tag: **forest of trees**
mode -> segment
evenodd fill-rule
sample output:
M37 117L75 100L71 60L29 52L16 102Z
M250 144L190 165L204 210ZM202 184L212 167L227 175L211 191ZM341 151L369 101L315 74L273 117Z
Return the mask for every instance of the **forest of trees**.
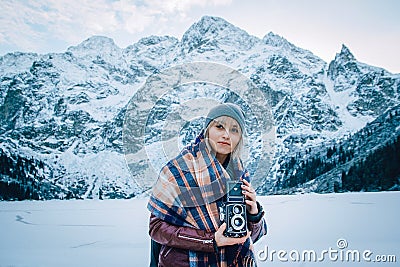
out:
M344 138L339 142L329 145L323 145L313 148L308 148L280 162L280 171L281 175L278 175L276 190L292 188L298 187L331 171L331 177L327 176L327 179L332 179L333 191L337 192L354 191L369 191L400 190L400 136L397 129L400 122L400 117L399 106L397 109L387 112L361 130L351 135Z
M0 200L9 200L40 199L43 194L41 191L41 181L44 178L38 173L38 169L44 169L44 165L43 162L18 156L9 156L2 150L0 150Z
M352 164L348 171L342 171L341 181L341 185L336 183L335 188L335 192L352 191L370 191L393 190L395 185L400 185L400 135L395 140L391 141L377 149L370 152L364 159ZM320 157L317 155L305 161L301 161L301 156L293 157L281 166L283 170L284 168L286 177L285 182L281 184L281 188L287 188L294 187L312 180L325 173L353 159L355 152L351 149L344 150L342 146L336 147L334 146L327 149L326 156Z
M334 146L327 150L326 156L323 157L315 156L305 161L301 161L301 154L296 157L291 157L288 162L282 165L282 167L285 171L285 177L289 176L285 183L281 185L283 188L294 187L312 180L325 173L342 164L351 160L354 156L354 150L344 150L342 145L338 147ZM338 156L334 158L331 156L337 154ZM294 169L297 170L293 172Z
M373 151L366 157L366 159L351 166L348 172L342 172L342 176L341 178L342 182L341 191L375 191L388 190L392 189L395 185L399 185L400 173L400 136L398 136L396 140L392 141Z

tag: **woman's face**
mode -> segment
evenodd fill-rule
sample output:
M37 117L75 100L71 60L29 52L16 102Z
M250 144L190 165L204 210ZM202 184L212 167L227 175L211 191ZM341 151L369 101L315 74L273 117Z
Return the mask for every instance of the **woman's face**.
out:
M242 135L240 127L236 120L230 117L226 116L222 116L217 118L211 122L208 131L208 136L209 142L213 150L217 155L217 159L219 156L226 157L230 153L232 153L240 141Z

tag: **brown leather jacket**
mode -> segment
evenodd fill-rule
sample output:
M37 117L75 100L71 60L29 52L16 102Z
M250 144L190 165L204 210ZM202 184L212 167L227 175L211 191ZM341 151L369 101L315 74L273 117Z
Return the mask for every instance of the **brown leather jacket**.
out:
M176 226L168 223L152 215L150 217L149 230L149 234L151 238L162 245L160 253L158 267L189 267L189 261L188 250L212 253L216 253L213 240L214 240L214 232L207 232L203 230L186 227ZM257 222L248 221L248 230L251 231L251 238L253 242L257 242L258 238L266 234L267 229L265 227L264 219L262 218Z

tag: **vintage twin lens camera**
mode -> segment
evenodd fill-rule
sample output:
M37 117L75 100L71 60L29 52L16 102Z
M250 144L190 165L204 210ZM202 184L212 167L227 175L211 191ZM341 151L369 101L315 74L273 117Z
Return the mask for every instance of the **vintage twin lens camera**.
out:
M222 222L226 222L226 229L224 235L228 237L244 237L247 233L247 224L246 209L245 198L243 194L242 195L241 181L227 181L227 191L226 200L220 208L220 219Z

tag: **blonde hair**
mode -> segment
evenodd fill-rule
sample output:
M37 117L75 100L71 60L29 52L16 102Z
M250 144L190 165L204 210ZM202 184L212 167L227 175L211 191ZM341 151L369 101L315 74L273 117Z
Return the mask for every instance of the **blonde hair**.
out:
M231 153L231 159L233 159L240 158L243 150L244 142L244 131L245 130L241 129L240 134L240 139L238 143L234 149ZM208 139L209 131L210 127L214 125L217 121L217 119L219 119L218 122L224 122L224 118L228 117L226 116L221 116L215 119L210 122L205 130L204 134L205 140L206 145L209 150L210 151L214 151L210 143L209 142L209 137Z

